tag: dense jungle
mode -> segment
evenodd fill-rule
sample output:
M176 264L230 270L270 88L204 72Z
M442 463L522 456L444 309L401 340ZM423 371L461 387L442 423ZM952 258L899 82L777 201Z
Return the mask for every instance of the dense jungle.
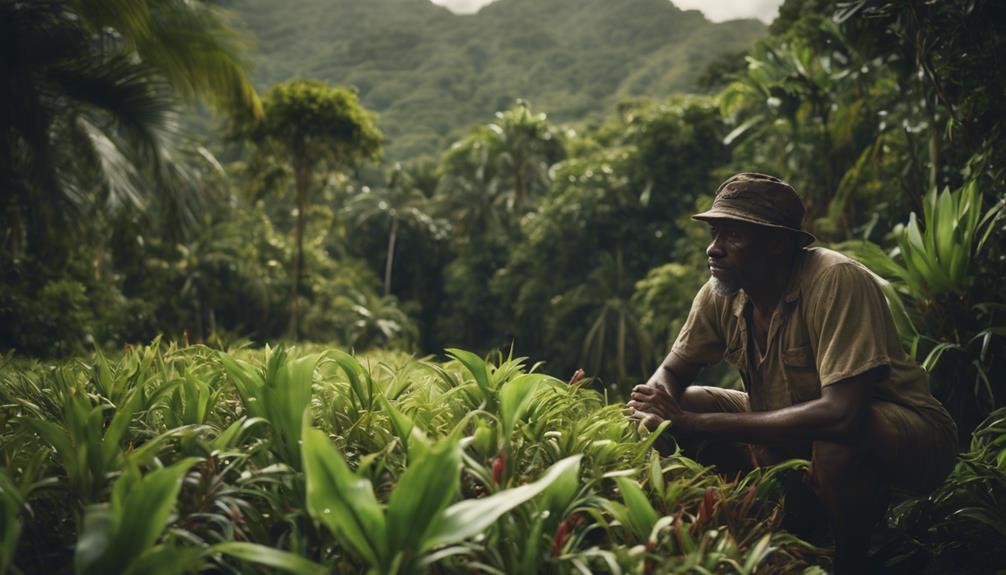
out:
M653 444L674 434L635 426L622 411L633 385L645 382L670 349L708 272L708 226L689 217L709 207L718 184L740 170L774 174L794 185L806 208L804 226L822 245L858 260L880 277L905 351L928 372L933 393L956 420L960 455L945 484L924 497L896 493L869 551L876 573L996 573L1006 569L1006 272L1006 5L992 0L785 0L771 24L746 19L715 23L668 0L499 0L465 16L423 0L0 0L0 130L0 573L829 573L835 547L825 519L812 531L793 529L784 510L788 487L805 475L810 462L798 459L731 477ZM701 384L739 389L738 372L723 363L701 372Z

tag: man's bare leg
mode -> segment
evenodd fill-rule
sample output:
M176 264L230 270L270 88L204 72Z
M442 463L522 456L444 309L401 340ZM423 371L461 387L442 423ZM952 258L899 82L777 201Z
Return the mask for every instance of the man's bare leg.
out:
M699 441L677 440L685 455L694 459L704 465L714 465L718 473L727 477L745 473L753 469L756 465L748 446L740 443L719 441ZM681 407L686 411L706 413L721 412L727 412L711 393L701 386L693 386L686 389L679 400Z
M816 440L813 445L812 472L813 487L829 513L834 533L836 549L835 570L836 574L869 572L867 557L873 530L886 513L890 497L890 489L882 467L882 459L877 455L894 453L896 438L895 431L872 411L864 439L857 445Z

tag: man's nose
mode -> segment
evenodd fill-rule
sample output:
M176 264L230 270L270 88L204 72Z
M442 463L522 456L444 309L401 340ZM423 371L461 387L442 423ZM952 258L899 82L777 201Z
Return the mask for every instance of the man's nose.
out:
M724 253L718 239L714 237L708 246L706 250L706 254L709 258L714 259L718 259L724 257Z

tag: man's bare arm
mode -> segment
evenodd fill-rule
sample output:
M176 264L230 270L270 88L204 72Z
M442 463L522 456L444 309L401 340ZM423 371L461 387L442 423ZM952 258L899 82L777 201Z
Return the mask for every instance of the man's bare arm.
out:
M669 353L647 382L649 386L660 385L672 395L676 400L680 399L686 388L690 385L701 370L702 366L688 363L679 356L673 353Z
M670 419L672 423L671 432L682 435L754 443L771 443L791 441L831 440L836 441L855 441L858 435L864 431L873 385L886 375L886 365L825 387L819 399L772 411L745 413L696 413L683 411L674 399L661 390L640 388L633 392L633 399L628 405L641 412L657 415L661 419Z

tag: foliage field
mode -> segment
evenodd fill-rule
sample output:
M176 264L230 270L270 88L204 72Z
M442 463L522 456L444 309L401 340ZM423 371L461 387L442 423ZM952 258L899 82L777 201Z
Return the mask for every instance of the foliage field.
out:
M110 359L101 354L56 365L6 358L0 368L3 471L0 476L3 530L0 565L16 573L181 573L185 572L430 573L810 573L828 567L828 553L781 529L784 484L801 476L808 463L798 460L727 480L678 453L662 457L650 447L658 435L643 436L584 379L570 384L537 372L522 359L501 356L490 362L458 349L446 364L390 352L355 356L328 348L218 351L202 346L180 348L155 342ZM986 494L980 489L1006 477L1003 413L980 433L946 488L927 500L906 500L891 516L903 537L891 539L902 559L934 550L904 548L920 513L929 521L949 505L968 499L968 510L945 518L932 529L968 528L977 537L1004 526L995 512L1003 494L1002 484ZM973 547L959 540L948 553Z

